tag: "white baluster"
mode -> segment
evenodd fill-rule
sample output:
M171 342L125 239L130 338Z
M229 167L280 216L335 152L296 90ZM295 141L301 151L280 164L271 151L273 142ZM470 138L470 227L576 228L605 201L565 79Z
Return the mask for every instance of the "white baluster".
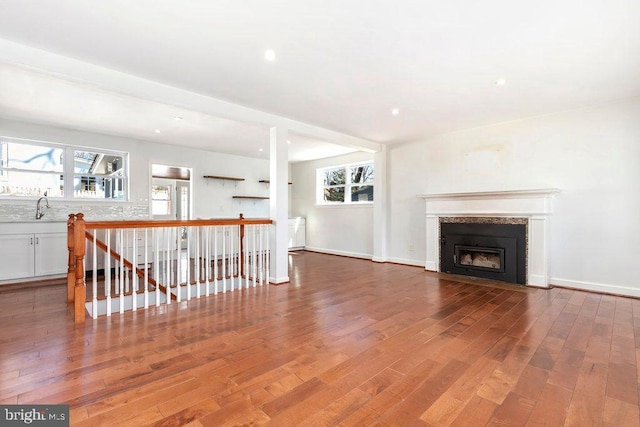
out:
M152 231L154 246L154 255L153 276L156 284L155 286L156 306L160 306L160 265L159 261L160 257L160 248L159 235L158 228L153 227Z
M262 287L264 278L263 273L264 264L263 261L263 229L262 225L257 225L259 234L258 233L259 247L259 262L258 266L259 270L259 283Z
M205 258L204 256L205 262L205 295L209 297L210 291L210 285L211 263L211 259L210 236L211 226L204 226L205 238Z
M166 242L165 265L166 274L165 275L165 282L167 297L167 304L171 304L171 284L172 280L171 275L171 244L172 234L171 228L167 227L162 229L164 230L163 236Z
M270 270L269 272L270 264L270 226L265 224L266 234L266 275L265 273L267 285L269 284Z
M107 248L105 255L105 289L107 308L107 316L111 316L112 312L111 289L111 284L112 280L111 273L111 256L110 252L111 248L111 230L106 228L105 233L105 237Z
M132 263L132 275L131 279L132 291L132 310L137 311L137 293L138 278L136 269L137 265L137 229L133 228L131 232L132 242L132 252L133 252L131 261Z
M213 235L213 242L214 248L212 258L214 272L213 276L214 282L214 295L219 292L218 271L218 229L217 225L212 227Z
M242 286L242 282L240 276L240 253L239 226L232 226L234 235L234 255L233 274L236 279L237 277L236 283L237 281L237 289L241 290Z
M244 266L243 270L244 274L244 278L245 288L249 289L249 260L248 241L249 243L248 234L248 226L244 227L245 232L243 244L243 250Z
M200 244L201 240L201 236L202 228L198 226L195 230L195 240L194 269L196 292L196 298L200 299L201 295L200 283L201 273L200 269L201 267L200 259L201 251Z
M233 245L233 234L235 230L233 225L229 227L229 282L232 291L235 291L235 281L233 277L233 266L235 262L236 253L235 249Z
M119 273L120 277L120 281L119 304L119 312L122 313L124 312L124 292L122 287L124 283L124 274L125 276L124 261L123 263L124 258L123 254L124 250L124 230L119 228L119 238L120 236L119 243L118 252L120 255L120 262L119 260L120 269Z
M191 300L191 277L190 260L191 238L191 227L186 227L187 235L186 258L186 267L185 265L186 272L187 294L187 300Z
M93 292L92 307L92 317L95 318L98 316L97 305L97 293L98 289L97 284L97 270L98 272L97 263L97 231L95 228L93 231L93 236L92 245L93 243L92 262L93 267L92 276L92 288Z
M226 232L227 234L226 226L222 226L222 259L221 263L222 271L222 288L223 288L222 292L226 294Z
M181 239L181 235L179 227L173 227L173 229L176 234L177 249L176 258L176 274L177 278L176 282L177 284L176 288L177 292L177 302L181 302L181 292L182 272Z
M148 229L145 228L144 231L144 307L146 310L149 306L149 294L148 290L149 286L149 269L148 238Z
M252 259L253 263L252 268L253 283L253 287L257 286L257 245L256 238L257 240L257 225L253 225L255 226L252 226L252 237L253 243L252 247L253 253Z

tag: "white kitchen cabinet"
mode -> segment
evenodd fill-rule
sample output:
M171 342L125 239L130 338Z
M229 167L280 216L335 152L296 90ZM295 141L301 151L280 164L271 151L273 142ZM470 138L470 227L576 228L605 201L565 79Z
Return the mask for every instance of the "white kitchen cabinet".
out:
M304 248L306 244L305 233L306 226L306 222L305 218L299 217L294 218L289 218L288 223L288 248L292 250L300 249Z
M0 234L0 281L63 274L67 272L68 253L66 233L39 233L35 234L25 233L23 234Z
M68 258L67 233L44 233L42 234L35 234L34 251L35 276L41 276L63 274L68 271Z
M146 240L144 230L140 230L126 229L121 232L116 231L116 251L121 251L120 238L124 239L122 247L123 247L122 255L137 266L141 266L145 265L145 249L147 253L147 263L151 263L153 259L152 236L152 232L148 231L147 232ZM134 252L134 246L135 248L136 261L133 260Z

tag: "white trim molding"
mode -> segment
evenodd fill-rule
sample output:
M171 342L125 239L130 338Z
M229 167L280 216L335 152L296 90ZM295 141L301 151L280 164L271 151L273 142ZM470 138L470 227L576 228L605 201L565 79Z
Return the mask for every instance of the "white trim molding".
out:
M333 255L343 256L353 258L372 260L372 254L359 253L355 252L329 249L313 247L306 246L304 249L305 251L314 252Z
M426 251L425 270L440 271L440 247L439 242L440 236L439 217L519 217L528 219L527 266L527 285L539 287L549 287L548 266L548 250L549 244L548 227L548 218L552 213L552 198L560 190L552 188L548 189L538 189L480 192L423 194L416 197L425 199L426 231Z
M608 294L625 296L640 297L640 289L634 287L611 285L599 283L573 280L551 277L550 281L552 286L562 287Z

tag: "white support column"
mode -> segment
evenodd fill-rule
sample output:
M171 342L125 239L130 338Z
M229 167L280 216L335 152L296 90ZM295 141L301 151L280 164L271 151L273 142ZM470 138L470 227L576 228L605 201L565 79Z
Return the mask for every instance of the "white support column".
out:
M377 262L387 262L387 229L388 207L387 178L387 150L386 146L382 145L381 150L374 153L374 191L373 214L373 256L372 261Z
M288 129L281 127L271 127L270 132L270 218L275 223L271 230L271 265L269 269L272 276L269 281L276 284L289 282L288 269L288 151L287 147Z

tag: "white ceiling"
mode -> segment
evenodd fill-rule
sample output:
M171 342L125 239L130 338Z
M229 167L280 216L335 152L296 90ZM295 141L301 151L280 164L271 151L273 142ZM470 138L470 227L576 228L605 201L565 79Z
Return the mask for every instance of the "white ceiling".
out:
M509 0L393 1L369 0L262 1L254 0L135 0L83 1L63 0L0 0L0 38L184 90L378 143L392 143L415 140L430 135L597 104L640 95L640 2L633 0L543 0L527 2ZM268 139L265 123L240 123L214 117L186 101L173 104L135 98L125 88L111 92L80 83L58 70L55 76L24 71L23 64L4 55L5 66L0 69L0 114L147 139L167 138L165 142L191 144L222 152L245 147L251 154ZM294 133L291 148L322 142ZM269 63L262 58L265 49L275 49L277 60ZM166 123L176 114L185 120ZM391 115L392 107L401 110L398 116ZM504 86L494 84L499 79L507 79ZM157 127L163 133L150 135ZM20 82L29 89L15 87Z
M0 63L0 114L6 118L49 124L114 135L176 145L183 145L195 148L249 157L269 158L269 127L231 120L193 110L103 90L86 84L82 84ZM291 163L353 152L353 148L337 145L296 134L289 134L288 158Z

